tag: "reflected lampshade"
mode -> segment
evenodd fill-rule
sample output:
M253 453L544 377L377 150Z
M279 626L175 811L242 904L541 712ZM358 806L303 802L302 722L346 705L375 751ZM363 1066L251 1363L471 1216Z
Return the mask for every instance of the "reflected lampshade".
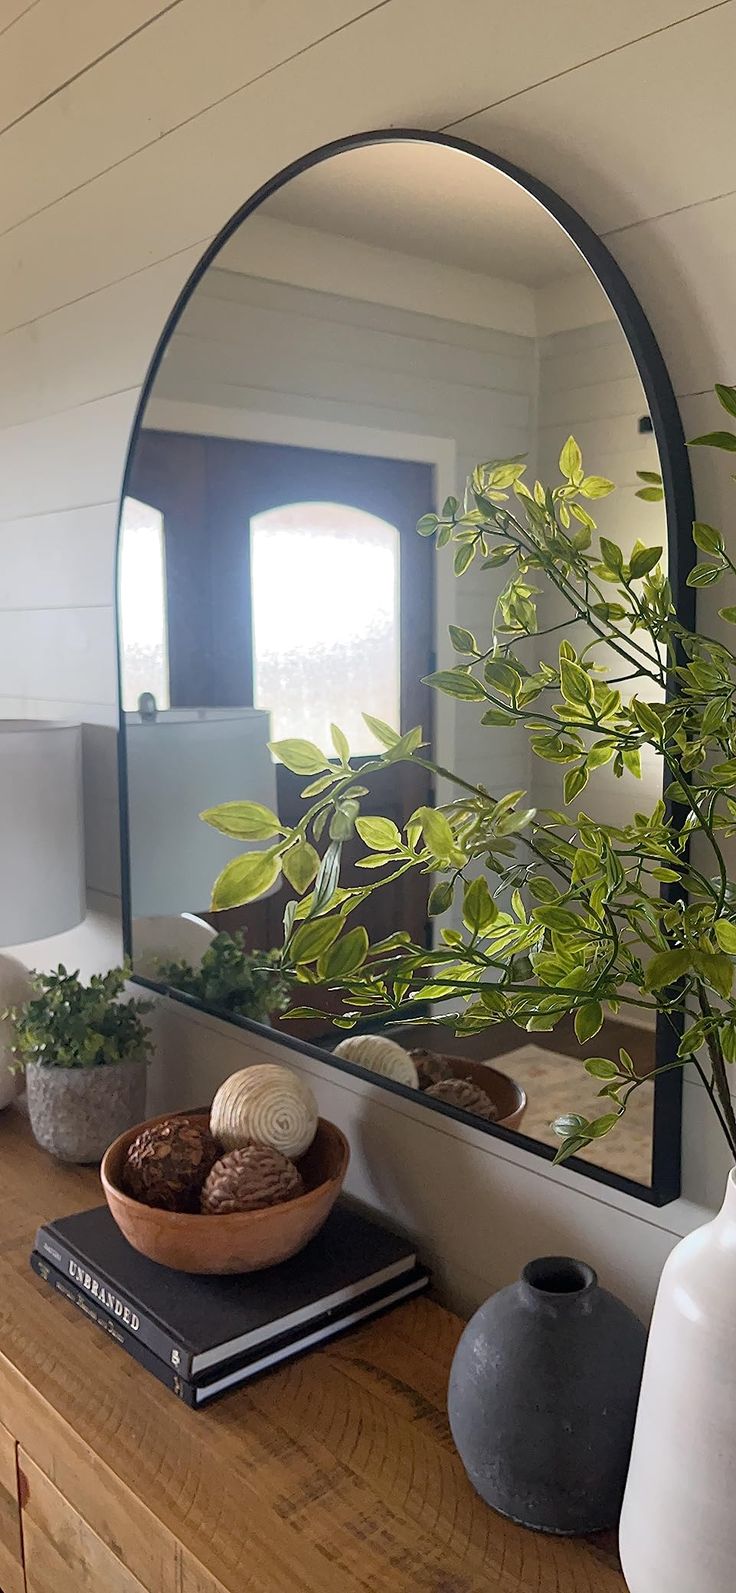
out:
M18 945L50 937L76 926L85 917L81 740L81 726L57 721L8 720L0 722L0 946Z
M167 710L146 721L137 714L126 714L131 912L133 919L207 910L215 879L230 859L251 848L245 843L231 840L200 820L200 812L231 800L252 800L276 811L275 767L268 747L270 719L267 712L244 707Z

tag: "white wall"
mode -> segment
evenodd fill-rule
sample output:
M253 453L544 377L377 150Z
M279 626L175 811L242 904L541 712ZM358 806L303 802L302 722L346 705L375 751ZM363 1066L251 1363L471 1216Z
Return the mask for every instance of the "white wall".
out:
M0 372L0 548L24 551L17 587L3 598L0 696L23 697L32 708L110 717L114 711L112 596L114 511L137 393L165 314L208 239L262 181L310 147L369 125L451 126L533 171L575 204L608 243L638 292L668 360L690 435L716 422L708 390L716 379L733 380L736 357L736 197L734 193L732 64L736 42L735 0L706 5L700 0L557 0L518 0L512 11L500 0L315 0L307 7L295 0L219 0L216 24L209 0L186 0L167 10L155 0L42 0L15 19L11 3L0 62L0 102L5 130L0 139ZM640 1301L650 1296L673 1233L697 1217L686 1204L660 1213L626 1204L572 1175L553 1176L528 1157L475 1148L471 1164L451 1132L442 1130L442 1182L422 1124L407 1138L355 1137L354 1174L392 1209L391 1178L435 1184L439 1200L426 1218L438 1250L471 1253L475 1292L510 1274L531 1251L554 1243L592 1258ZM716 1198L724 1160L701 1132L702 1090L687 1090L685 1188L692 1199ZM701 517L728 522L728 471L703 452L695 471ZM326 1074L320 1088L324 1109L347 1123L355 1095ZM192 1024L188 1043L227 1060L231 1038L214 1039ZM705 594L703 624L715 628L718 599ZM391 1145L392 1175L379 1159Z

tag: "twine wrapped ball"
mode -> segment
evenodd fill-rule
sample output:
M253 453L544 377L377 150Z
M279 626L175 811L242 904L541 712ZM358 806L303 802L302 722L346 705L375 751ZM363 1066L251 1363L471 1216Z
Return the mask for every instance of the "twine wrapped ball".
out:
M424 1091L427 1096L453 1106L490 1121L495 1121L498 1115L494 1103L485 1092L469 1080L451 1078L437 1082Z
M333 1054L379 1075L413 1088L419 1087L417 1069L408 1052L392 1040L382 1037L368 1035L347 1038L336 1046Z
M150 1206L173 1211L196 1210L204 1181L221 1153L220 1148L207 1128L185 1117L173 1117L143 1129L129 1147L122 1177L123 1188L132 1197Z
M425 1049L413 1049L409 1053L417 1068L419 1088L425 1091L435 1084L453 1078L453 1074L449 1059L444 1055Z
M282 1203L304 1193L304 1185L300 1174L293 1162L279 1152L266 1146L252 1144L228 1152L215 1163L202 1188L200 1208L203 1214L222 1214L255 1210Z
M294 1161L302 1156L312 1143L317 1129L318 1117L316 1102L310 1088L301 1077L288 1068L280 1065L263 1064L238 1071L225 1080L215 1095L211 1110L210 1126L213 1136L229 1151L252 1144L271 1147Z

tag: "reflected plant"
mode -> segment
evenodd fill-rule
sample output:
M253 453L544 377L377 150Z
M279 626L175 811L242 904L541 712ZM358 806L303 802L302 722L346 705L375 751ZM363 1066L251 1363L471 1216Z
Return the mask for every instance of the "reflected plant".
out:
M384 750L353 770L344 733L333 725L329 752L301 739L273 743L274 755L305 780L303 817L291 828L254 802L230 802L201 816L229 836L270 843L229 863L214 885L215 909L252 902L283 875L296 893L285 910L281 966L303 985L324 984L346 1001L345 1028L371 1015L409 1020L420 1002L455 1002L457 1011L439 1020L465 1035L507 1020L528 1031L550 1030L569 1013L581 1044L601 1031L606 1015L637 1010L659 1015L673 1032L673 1061L642 1078L627 1051L587 1058L583 1066L600 1084L601 1112L591 1119L573 1111L555 1122L561 1161L614 1130L634 1092L658 1075L691 1062L698 1069L734 1157L736 1126L726 1067L736 1059L736 1004L732 994L736 940L736 890L722 845L736 834L736 802L729 793L736 778L736 655L722 640L689 631L677 618L659 547L636 542L630 555L597 531L589 506L614 490L610 480L585 473L579 445L570 437L562 450L558 485L526 484L523 459L483 463L472 473L463 503L448 498L441 515L425 514L417 531L453 549L455 574L508 567L509 577L497 600L487 643L461 628L450 629L458 664L427 677L430 687L483 710L480 723L495 729L522 727L536 756L561 767L566 812L528 807L521 790L495 795L428 758L419 726L402 735L368 715L364 719ZM442 927L432 950L399 932L375 943L351 919L368 897L410 872L426 874L430 916L457 909L459 927ZM386 817L363 811L373 773L405 759L420 763L457 792L437 807L418 807L401 831ZM620 825L597 821L578 800L604 769L623 780L638 780L646 754L663 760L665 797ZM703 557L687 576L690 587L709 586L736 569L719 530L697 521L692 534ZM355 835L362 842L365 886L341 885L341 849ZM565 610L563 622L541 627L537 600L547 584ZM695 444L736 452L736 435L728 430L695 439ZM641 472L640 498L662 500L662 482L655 472ZM555 631L555 663L534 659L535 646ZM716 388L722 408L736 417L736 387ZM736 623L736 606L718 610L726 625Z
M281 967L281 953L277 951L246 951L241 930L233 933L222 932L214 936L196 968L183 958L171 961L158 960L157 977L169 987L192 996L209 1006L265 1024L288 1009L294 981Z

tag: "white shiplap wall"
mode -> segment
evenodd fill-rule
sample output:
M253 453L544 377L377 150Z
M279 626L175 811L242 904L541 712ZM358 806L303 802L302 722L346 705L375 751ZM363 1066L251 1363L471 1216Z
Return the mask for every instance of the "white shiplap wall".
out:
M165 7L138 0L41 0L25 11L17 0L0 2L0 258L0 545L4 572L0 695L97 717L114 714L112 608L114 510L137 392L164 316L206 241L264 179L312 146L368 125L452 126L534 171L569 199L603 235L633 282L660 338L691 434L713 420L707 390L716 379L733 380L736 357L736 207L732 155L736 110L732 90L736 3L687 0L556 0L518 0L513 9L499 0L353 0L271 0L177 0ZM351 1125L362 1101L363 1124L353 1132L355 1184L390 1211L397 1207L443 1262L444 1282L468 1300L511 1275L533 1248L587 1253L638 1304L646 1306L673 1236L698 1218L686 1201L657 1214L515 1153L497 1153L448 1132L387 1108L375 1086L352 1091L326 1074L318 1081L323 1109ZM691 1086L686 1116L686 1191L692 1199L715 1198L723 1160L701 1126L702 1091ZM216 1071L234 1061L236 1038L176 1020L174 1039ZM727 520L729 475L704 454L697 460L696 481L703 518ZM18 548L18 578L6 578L7 558ZM713 627L715 603L705 602L704 615Z

